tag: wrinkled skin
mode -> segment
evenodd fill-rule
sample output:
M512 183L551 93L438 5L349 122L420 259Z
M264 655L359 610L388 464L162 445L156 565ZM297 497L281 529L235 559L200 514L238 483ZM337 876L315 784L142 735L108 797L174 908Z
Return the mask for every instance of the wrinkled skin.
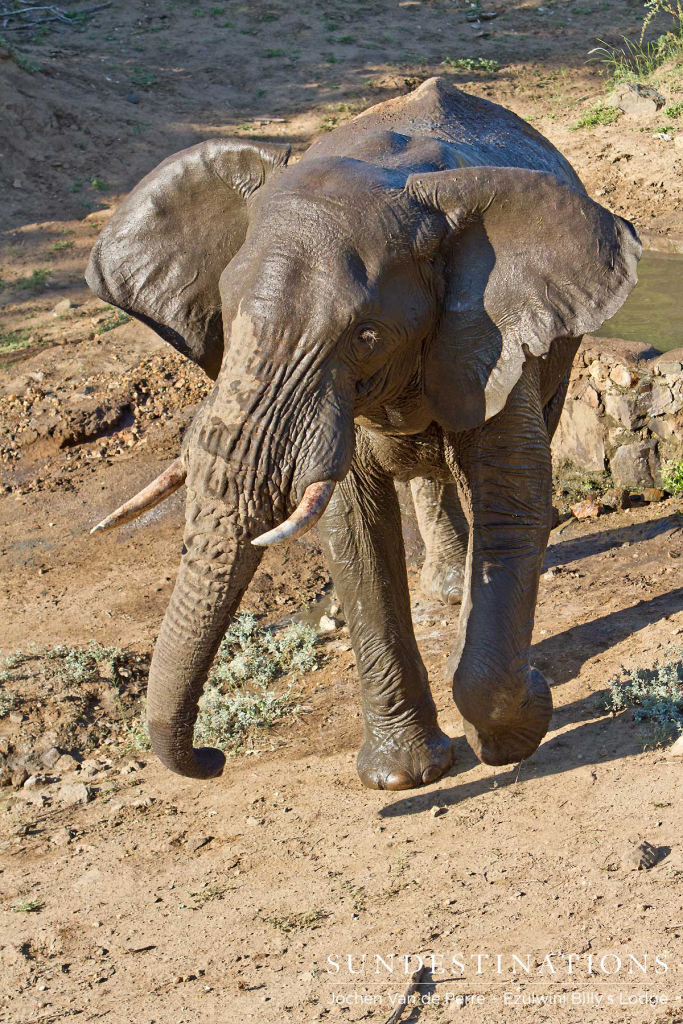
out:
M561 412L571 362L583 332L595 330L618 309L635 283L640 246L631 226L589 200L571 167L551 145L512 113L433 78L410 95L380 105L322 139L290 168L285 147L235 141L206 143L168 159L130 194L99 238L87 277L97 294L140 318L203 367L217 383L194 423L182 455L188 472L185 548L175 589L158 639L150 673L148 709L153 748L166 766L183 775L207 778L222 771L221 752L191 747L197 704L215 652L262 557L250 541L284 520L313 482L338 482L319 529L349 627L360 677L365 736L357 764L365 786L401 790L433 781L451 766L451 742L440 728L412 625L395 480L410 480L427 553L422 583L430 597L462 607L448 670L467 738L480 759L491 765L514 763L532 754L548 728L553 704L546 681L528 662L539 575L549 532L551 487L550 438Z

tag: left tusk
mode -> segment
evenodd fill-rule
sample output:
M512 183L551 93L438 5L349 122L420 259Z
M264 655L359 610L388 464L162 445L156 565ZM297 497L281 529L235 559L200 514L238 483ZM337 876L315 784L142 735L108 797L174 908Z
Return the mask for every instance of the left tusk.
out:
M187 472L180 456L149 485L91 529L90 534L109 530L134 520L144 512L149 510L174 493L185 483Z
M280 525L252 540L252 545L264 547L288 540L296 539L308 532L324 513L331 498L336 482L328 479L308 486L300 503L290 517Z

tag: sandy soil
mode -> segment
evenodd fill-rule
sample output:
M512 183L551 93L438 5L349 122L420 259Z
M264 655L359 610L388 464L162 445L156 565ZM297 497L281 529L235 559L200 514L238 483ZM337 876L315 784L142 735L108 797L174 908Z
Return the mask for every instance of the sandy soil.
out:
M442 671L457 618L419 593L419 542L407 524L414 616L444 728L453 736L458 761L447 778L413 795L362 791L353 764L361 733L356 675L345 629L324 639L324 665L303 682L304 714L253 739L217 782L202 786L168 775L152 757L126 752L120 711L95 694L77 708L76 761L45 771L41 786L0 789L0 1019L11 1021L217 1022L387 1019L406 982L400 955L436 956L421 991L429 1001L403 1020L468 1020L480 1024L522 1020L683 1022L683 849L680 844L681 764L629 715L605 716L599 696L621 666L649 666L683 635L682 502L672 499L582 523L567 519L554 531L539 601L532 660L552 678L556 710L550 733L534 758L511 770L480 766L467 747ZM595 66L584 63L596 40L638 35L639 3L488 4L499 16L472 28L467 5L450 0L286 5L131 2L97 13L81 30L58 28L21 49L43 69L32 76L8 59L0 59L2 207L0 397L0 496L3 650L98 641L139 655L124 711L137 713L146 664L174 579L181 544L182 496L114 535L90 539L87 529L172 459L206 385L201 374L138 324L118 322L84 287L82 267L109 207L166 154L212 135L289 140L298 154L321 132L432 74L446 71L463 87L502 102L529 119L568 155L593 194L644 229L683 236L680 147L652 136L664 115L577 132L569 127L605 90ZM315 538L268 555L244 602L267 623L306 607L326 592L328 579ZM45 750L75 697L44 689L34 676L19 694L23 721L0 719L0 756L27 745ZM624 852L644 838L660 851L655 868L631 871ZM453 73L443 58L480 57L499 61L498 72ZM59 790L67 784L88 785L90 802L65 807ZM512 953L529 960L531 975L513 974ZM393 976L374 957L395 955ZM333 1005L333 994L367 1001ZM14 908L35 899L38 910L22 913ZM645 974L628 956L649 957ZM53 307L67 297L72 305L55 316Z

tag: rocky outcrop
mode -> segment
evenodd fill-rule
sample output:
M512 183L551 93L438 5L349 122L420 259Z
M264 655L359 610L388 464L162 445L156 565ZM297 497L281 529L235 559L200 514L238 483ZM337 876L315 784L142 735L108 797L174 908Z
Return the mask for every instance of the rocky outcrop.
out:
M574 361L566 403L553 443L553 458L558 466L568 462L580 469L590 472L609 471L616 487L637 489L661 485L662 462L680 460L683 456L683 348L663 354L645 344L613 339L585 337Z

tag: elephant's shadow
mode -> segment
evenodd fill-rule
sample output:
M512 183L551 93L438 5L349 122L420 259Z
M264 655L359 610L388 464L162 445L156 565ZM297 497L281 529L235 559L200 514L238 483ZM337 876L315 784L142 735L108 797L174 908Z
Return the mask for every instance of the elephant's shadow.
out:
M569 733L563 733L541 744L537 752L520 766L506 766L496 773L483 778L459 782L449 789L429 789L411 794L385 806L380 813L382 817L397 817L422 813L434 806L437 793L440 806L456 805L490 791L522 783L528 779L554 775L592 764L602 764L640 754L643 750L642 733L630 725L630 712L623 712L615 721L600 709L600 696L604 689L555 710L550 728L577 722L584 723ZM575 677L583 663L652 623L683 609L683 588L677 588L666 593L575 627L542 641L531 648L531 662L541 668L554 666L555 688ZM445 778L461 776L480 764L463 736L454 740L455 763ZM565 654L569 635L572 641L570 655ZM564 660L560 665L559 653L562 649ZM609 752L603 750L607 742L611 748Z

